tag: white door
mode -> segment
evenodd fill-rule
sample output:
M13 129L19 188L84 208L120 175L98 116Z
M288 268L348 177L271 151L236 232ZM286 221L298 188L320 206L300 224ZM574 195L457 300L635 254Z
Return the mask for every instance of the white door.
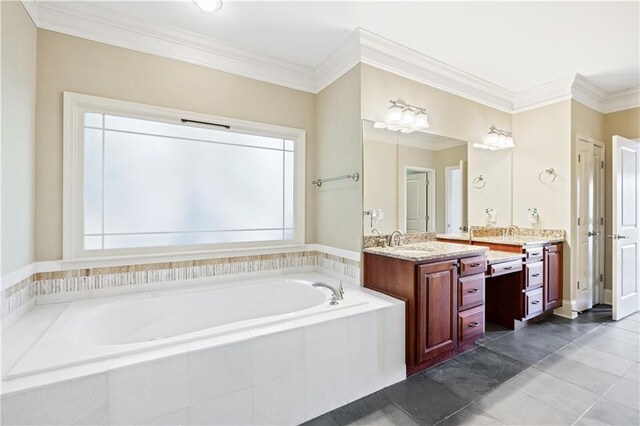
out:
M412 173L407 175L406 186L406 232L426 232L427 228L427 198L428 185L427 172L422 173Z
M594 304L604 303L604 269L605 251L604 247L605 233L604 225L605 207L605 172L604 165L605 159L604 146L593 145L593 160L594 172L593 183L594 187L593 196L593 208L594 214L591 238L593 246L593 275L594 283L592 291Z
M639 240L640 214L639 200L640 182L640 144L619 136L613 136L612 164L613 180L612 197L612 236L612 266L613 320L619 320L639 310L640 306L640 244Z
M457 233L462 231L463 220L462 215L462 196L462 171L460 166L445 167L446 185L446 191L445 195L446 199L445 204L446 212L445 216L446 220L446 233Z
M593 307L593 294L592 290L594 282L592 233L593 215L593 145L587 141L579 140L577 156L577 190L576 194L577 200L577 251L576 255L577 263L577 310L582 311Z

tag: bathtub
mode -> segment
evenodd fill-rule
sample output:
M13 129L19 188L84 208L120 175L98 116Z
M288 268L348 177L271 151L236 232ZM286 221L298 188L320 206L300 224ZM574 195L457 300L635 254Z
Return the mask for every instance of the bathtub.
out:
M34 423L46 418L45 423L54 423L58 412L35 418L28 413L15 413L25 402L20 399L59 387L63 388L97 380L86 393L103 395L87 401L64 400L71 405L63 412L77 417L60 419L60 423L89 422L93 424L163 422L161 415L183 416L176 423L225 423L293 424L302 422L403 379L405 375L404 350L404 303L359 287L346 286L344 298L338 305L330 305L331 290L311 286L318 280L338 285L336 280L320 273L303 273L223 283L200 283L194 286L77 301L34 308L33 315L50 318L50 325L30 318L28 313L21 321L37 323L31 337L33 341L9 368L3 366L3 422ZM132 387L147 395L159 392L154 398L148 397L148 409L126 405L140 398L130 394ZM235 405L228 399L238 383L244 383L233 410L221 418L219 412ZM105 415L87 420L86 405L99 404ZM288 398L293 399L285 411L268 408ZM19 339L9 334L3 345L11 345L11 338L25 340L24 326ZM221 408L214 413L201 414L219 403ZM119 381L128 383L125 390L117 391ZM198 379L208 374L212 377L203 385ZM211 357L207 363L195 362L202 356ZM39 409L51 408L51 404L43 403ZM95 377L103 377L104 388ZM250 418L239 416L249 410ZM229 377L237 375L236 379L227 384ZM230 350L235 356L222 355Z

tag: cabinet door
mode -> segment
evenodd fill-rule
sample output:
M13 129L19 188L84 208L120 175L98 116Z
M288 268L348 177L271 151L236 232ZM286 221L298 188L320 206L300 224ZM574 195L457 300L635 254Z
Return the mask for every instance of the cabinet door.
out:
M421 363L449 352L456 348L457 344L457 266L455 261L448 261L418 266L417 299L418 332L417 345L417 359Z
M562 282L563 278L562 263L562 245L552 245L545 247L544 251L545 255L544 264L545 269L544 290L544 310L548 310L560 307L562 305L563 289Z

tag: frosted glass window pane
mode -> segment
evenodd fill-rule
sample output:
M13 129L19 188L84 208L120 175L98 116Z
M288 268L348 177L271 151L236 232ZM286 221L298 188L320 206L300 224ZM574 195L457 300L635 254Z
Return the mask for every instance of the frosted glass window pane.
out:
M102 236L85 236L84 239L84 249L87 250L97 250L102 248Z
M294 175L294 156L293 152L285 152L285 169L284 174L285 178L284 193L285 202L284 203L284 228L293 228L294 226Z
M290 240L294 239L295 234L294 230L290 229L286 229L285 231L284 229L284 240Z
M102 128L102 114L90 113L85 113L84 123L85 127L97 127Z
M179 124L175 124L129 118L105 115L105 128L113 130L117 130L173 137L234 144L283 150L283 139L237 133L227 130L220 130Z
M85 129L84 142L84 189L83 193L84 199L84 234L98 234L102 232L102 131L95 129Z
M281 228L283 221L283 151L256 149L106 131L105 138L105 207L104 211L105 233L129 233L230 230Z
M285 150L293 151L294 149L294 142L290 140L285 140Z
M157 234L115 235L109 235L105 236L105 249L111 249L141 247L168 246L188 245L245 242L283 240L283 230L255 230L253 231L227 231L208 233Z

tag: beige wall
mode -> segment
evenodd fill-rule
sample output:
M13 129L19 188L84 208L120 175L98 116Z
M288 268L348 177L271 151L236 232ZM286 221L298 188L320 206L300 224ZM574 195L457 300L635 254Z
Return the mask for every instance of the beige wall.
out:
M383 121L389 105L389 100L401 99L413 105L424 106L427 110L431 127L427 130L431 133L469 142L479 142L488 131L491 125L507 131L511 130L512 118L510 114L397 75L366 65L362 65L362 118L374 121ZM480 192L469 191L469 220L471 224L486 223L485 208L494 208L498 213L499 224L509 224L511 220L511 192L509 183L511 182L511 167L505 167L511 163L511 152L505 151L488 153L477 149L469 149L469 180L481 174L490 177L484 190Z
M35 203L34 191L35 143L36 61L37 30L20 2L8 2L4 1L0 3L1 13L1 56L2 114L1 131L2 135L1 162L1 242L1 271L3 275L27 265L34 261L34 225Z
M315 151L315 95L224 73L205 68L40 29L38 36L36 183L36 259L40 261L60 259L62 255L62 92L68 91L153 105L305 129L306 133L306 164L307 184L315 177L314 165ZM315 242L314 194L309 185L306 203L306 238L308 242Z
M515 148L513 150L513 224L522 227L531 227L527 209L531 207L537 208L539 213L539 222L535 227L561 229L567 231L567 242L564 248L564 298L569 301L571 274L572 167L572 149L571 136L572 126L571 101L565 101L513 115L513 131ZM539 173L547 168L553 168L558 176L553 184L541 184L538 179Z
M382 209L385 217L378 223L377 228L384 234L389 234L398 229L398 221L397 208L398 198L397 194L398 180L397 145L373 140L363 140L363 211L374 209ZM363 225L364 235L371 235L371 221L369 216L365 216Z
M360 118L361 77L359 64L318 94L316 100L316 177L330 177L362 172L363 163L362 134L362 124ZM316 195L317 214L316 219L317 243L344 249L360 251L362 244L362 226L363 222L362 201L362 178L358 182L344 180L327 183L320 188L311 188Z
M446 230L446 219L445 215L446 209L446 200L445 196L446 190L446 182L445 171L446 167L459 165L461 160L467 162L468 152L468 145L461 145L454 147L435 151L435 156L434 161L436 168L436 228L437 232L444 233L450 232L454 233L460 231L456 229L450 230ZM463 211L463 224L467 222L466 212ZM467 184L465 182L463 186Z
M613 233L611 228L612 202L612 142L612 137L616 135L631 139L640 138L640 108L634 108L626 110L620 111L604 115L604 120L603 141L605 144L605 186L606 190L605 199L605 234L610 235ZM605 241L605 288L612 288L612 271L610 262L612 246L612 240L607 238Z

